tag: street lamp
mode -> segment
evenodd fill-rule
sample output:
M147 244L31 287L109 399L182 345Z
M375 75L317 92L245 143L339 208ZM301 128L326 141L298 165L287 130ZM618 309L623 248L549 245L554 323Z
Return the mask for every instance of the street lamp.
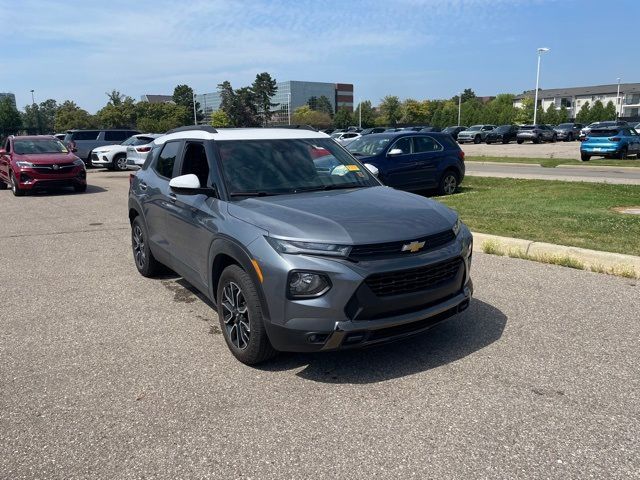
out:
M617 77L617 86L616 107L616 115L615 120L617 121L620 114L620 111L622 107L622 105L620 101L620 84L621 78Z
M458 113L458 126L462 125L461 124L461 100L462 92L459 92L459 96Z
M362 126L362 101L360 97L358 105L359 115L359 127L361 130Z
M291 92L287 93L288 100L287 105L288 123L288 125L291 125Z
M34 91L35 90L31 89L30 92L32 96L32 104L35 104Z
M538 97L539 79L540 71L541 55L549 51L551 49L544 47L537 49L538 58L537 65L536 86L535 90L534 109L534 116L533 123L535 126L537 119L537 105Z
M197 119L196 100L196 95L194 91L193 96L193 103L194 121L194 125L197 125Z

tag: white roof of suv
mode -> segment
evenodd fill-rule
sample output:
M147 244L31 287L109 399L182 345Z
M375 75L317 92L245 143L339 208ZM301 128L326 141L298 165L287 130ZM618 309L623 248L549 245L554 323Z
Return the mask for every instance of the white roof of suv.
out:
M291 139L330 138L328 134L305 129L283 128L228 128L230 129L219 128L216 133L196 129L192 130L185 130L161 136L154 141L155 144L162 144L171 140L188 138L190 139L213 140L258 140L281 139Z

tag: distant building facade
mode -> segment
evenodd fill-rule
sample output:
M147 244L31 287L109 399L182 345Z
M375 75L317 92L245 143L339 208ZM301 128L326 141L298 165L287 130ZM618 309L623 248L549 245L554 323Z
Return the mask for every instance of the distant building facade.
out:
M272 103L276 104L272 109L273 115L271 123L275 125L280 124L287 124L289 120L289 112L293 113L298 108L307 104L312 97L320 98L325 95L331 104L333 111L344 108L352 112L354 108L353 85L344 83L311 82L305 81L285 81L277 83L277 93L272 99ZM219 92L210 92L212 93L196 94L196 100L199 104L205 118L203 122L209 123L212 113L220 109L221 101Z
M141 96L141 102L156 103L173 103L173 96L171 95L161 95L145 94Z
M619 97L617 93L618 84L612 84L591 86L550 89L539 89L538 94L538 105L546 111L553 104L558 110L563 106L567 109L570 118L574 118L587 101L591 106L599 99L605 107L609 101L613 102L620 118L637 119L640 115L640 83L621 83ZM514 97L514 107L522 108L525 97L534 99L535 91L531 90Z
M0 92L0 101L1 101L7 98L10 100L14 107L15 108L17 108L16 99L14 94L13 93L5 92Z

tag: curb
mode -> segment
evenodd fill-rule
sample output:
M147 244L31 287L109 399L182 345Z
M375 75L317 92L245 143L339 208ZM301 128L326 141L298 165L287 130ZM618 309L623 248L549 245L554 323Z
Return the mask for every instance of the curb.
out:
M640 278L640 257L631 255L599 251L570 246L566 246L487 234L472 232L474 237L473 251L484 252L484 246L487 241L494 243L508 256L519 256L533 260L543 261L550 258L569 258L578 261L583 264L585 270L590 270L627 276L631 273L635 273L635 277Z
M619 171L640 172L640 163L638 167L613 166L584 165L566 164L568 165L559 164L556 168L563 167L561 168L584 169L594 169L614 171Z

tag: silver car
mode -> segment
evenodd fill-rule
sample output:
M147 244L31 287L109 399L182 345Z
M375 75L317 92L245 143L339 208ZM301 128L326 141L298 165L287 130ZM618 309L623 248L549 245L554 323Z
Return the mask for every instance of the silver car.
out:
M472 235L453 210L431 199L383 186L367 168L324 133L299 129L258 128L217 130L210 127L193 127L172 132L155 140L148 160L132 179L129 194L129 215L134 263L142 276L154 276L163 264L180 275L215 305L222 333L231 352L241 362L252 365L272 357L277 351L319 352L375 345L419 333L468 308L473 289L470 273L472 257ZM315 150L325 149L336 164L329 170L318 164Z
M95 148L107 145L116 145L120 144L132 135L142 133L131 129L91 129L89 130L70 130L66 132L63 143L77 156L84 161L87 167L92 166L91 157L91 153Z
M468 142L473 142L474 144L478 144L484 142L488 133L497 127L494 125L473 125L465 130L458 133L457 139L458 143L462 144Z

